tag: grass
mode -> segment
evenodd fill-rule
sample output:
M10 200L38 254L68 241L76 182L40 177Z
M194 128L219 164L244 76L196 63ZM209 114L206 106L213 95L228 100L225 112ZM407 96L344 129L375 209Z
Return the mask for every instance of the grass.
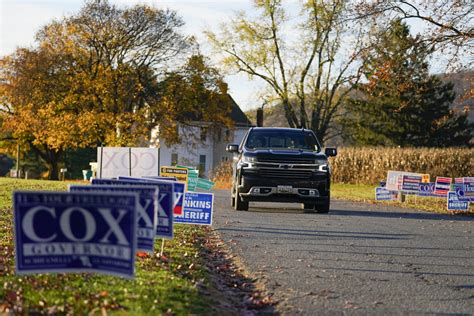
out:
M406 195L405 202L402 203L398 201L375 201L375 185L353 184L348 184L334 183L331 188L331 198L362 202L381 204L392 205L400 207L407 207L432 212L447 214L453 214L453 212L447 210L447 201L445 198L423 197L412 195ZM456 211L455 213L463 214L474 215L473 203L471 203L469 212Z
M208 285L205 259L201 255L203 240L205 233L203 228L191 225L176 225L174 239L165 243L164 257L153 256L137 257L136 268L136 277L133 281L116 277L85 273L79 274L42 274L27 276L15 275L14 264L13 231L11 198L13 190L65 190L68 183L62 182L31 180L21 180L0 178L0 273L2 284L0 284L0 313L29 314L33 313L88 314L102 314L111 313L120 315L127 314L139 315L152 314L207 314L212 303L210 299L200 294L197 288ZM154 248L157 254L162 243L158 240Z

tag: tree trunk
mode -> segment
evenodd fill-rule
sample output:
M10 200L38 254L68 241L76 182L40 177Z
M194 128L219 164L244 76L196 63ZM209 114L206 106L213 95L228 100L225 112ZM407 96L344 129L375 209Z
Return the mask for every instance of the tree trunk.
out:
M59 180L59 162L57 161L51 161L47 163L49 175L48 173L48 179L51 180Z
M45 162L48 168L48 180L59 180L59 163L62 157L63 151L59 150L60 151L55 151L50 149L46 147L42 150L38 147L30 143L31 149L39 155L41 159Z

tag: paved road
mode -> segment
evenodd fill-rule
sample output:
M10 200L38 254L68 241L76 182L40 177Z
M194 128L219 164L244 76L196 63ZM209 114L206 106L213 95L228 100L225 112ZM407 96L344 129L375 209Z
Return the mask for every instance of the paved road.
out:
M370 314L374 315L391 314L474 314L474 218L441 215L392 207L339 201L332 201L330 214L304 213L298 204L251 203L249 212L234 212L230 207L230 198L227 191L215 191L216 200L213 226L241 260L248 271L256 278L262 280L267 289L278 302L277 310L286 315L303 314L307 315Z

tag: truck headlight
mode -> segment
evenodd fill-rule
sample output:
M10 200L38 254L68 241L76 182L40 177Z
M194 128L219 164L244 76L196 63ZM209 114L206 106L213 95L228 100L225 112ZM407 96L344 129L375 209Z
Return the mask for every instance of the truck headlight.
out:
M250 163L254 163L257 162L257 158L253 156L245 156L245 154L242 158L242 162Z
M316 161L315 159L315 164L318 165L318 170L320 171L327 172L329 169L327 160L321 159L317 159Z

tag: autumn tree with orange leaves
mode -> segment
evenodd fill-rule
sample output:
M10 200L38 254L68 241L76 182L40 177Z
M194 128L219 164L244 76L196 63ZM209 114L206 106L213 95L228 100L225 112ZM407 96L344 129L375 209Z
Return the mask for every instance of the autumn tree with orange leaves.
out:
M169 109L166 102L170 101L177 102L170 93L163 92L162 82L168 82L169 73L187 72L187 66L181 66L189 57L192 40L179 33L184 22L172 11L158 9L143 5L126 8L119 8L105 1L94 0L87 2L78 14L48 24L37 33L37 47L32 49L19 49L14 53L1 59L0 76L0 117L2 139L15 141L1 143L13 145L20 144L22 149L34 151L48 166L50 179L57 179L59 166L66 150L95 147L102 144L108 146L135 146L147 141L151 130L159 124L173 121L181 115L179 111L187 111L189 107L179 104ZM223 88L215 93L226 93L226 88L221 79L216 76L198 88L203 89L199 104L213 103L216 97L205 92L212 86L212 80L217 80L216 85ZM211 107L214 113L226 113ZM208 111L202 105L199 111ZM206 68L207 64L202 62L200 66ZM190 93L187 98L192 99L194 94ZM202 76L207 70L201 69ZM214 115L217 121L221 116ZM222 123L228 123L223 117Z

